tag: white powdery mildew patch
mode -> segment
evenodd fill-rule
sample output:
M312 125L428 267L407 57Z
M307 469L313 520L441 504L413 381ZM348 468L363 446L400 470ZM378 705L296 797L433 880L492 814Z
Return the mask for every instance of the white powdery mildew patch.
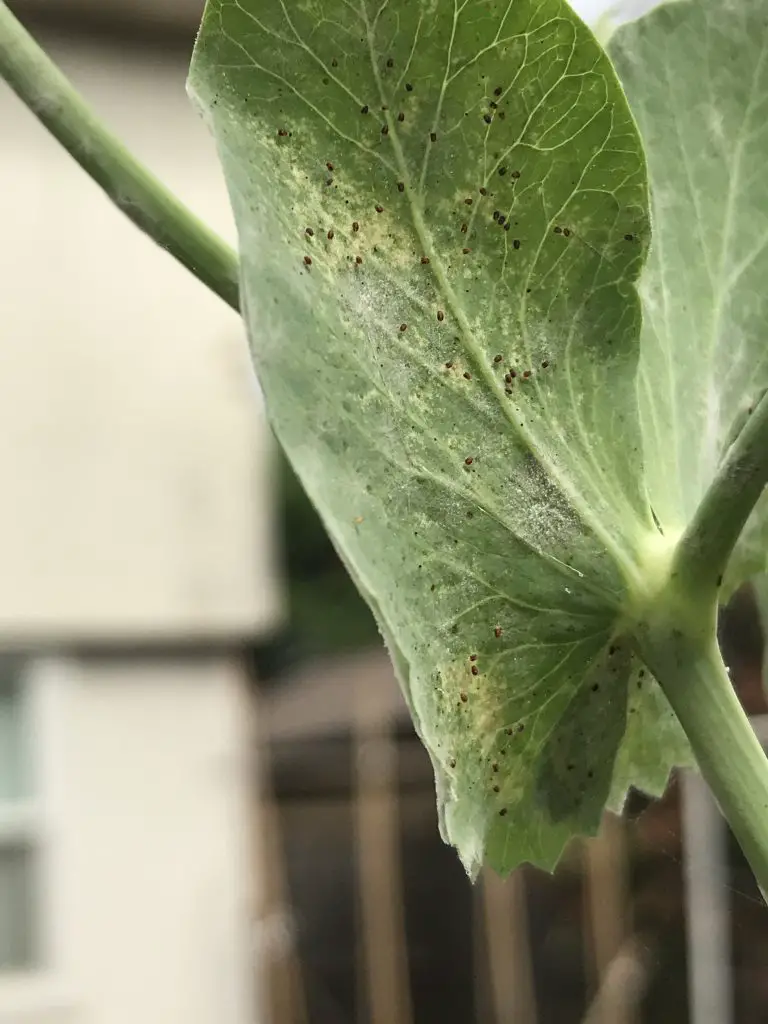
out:
M567 503L560 488L545 469L533 458L529 457L516 468L507 493L504 510L518 535L541 551L560 551L577 542L584 528L574 511Z
M536 547L543 551L561 551L579 538L579 524L574 513L563 505L562 496L549 481L546 486L541 486L533 493L525 509L525 514L519 529L520 534Z

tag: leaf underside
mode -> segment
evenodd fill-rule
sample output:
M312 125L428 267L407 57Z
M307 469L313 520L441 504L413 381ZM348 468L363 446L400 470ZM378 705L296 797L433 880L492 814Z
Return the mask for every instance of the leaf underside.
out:
M676 537L691 518L729 446L768 384L768 291L768 182L762 170L768 159L768 25L764 0L698 0L665 5L617 31L608 46L644 141L651 183L653 242L640 284L643 312L638 392L649 499L665 534ZM755 508L731 560L722 591L724 599L754 573L765 573L768 548L768 506L764 496ZM665 751L679 765L690 759L677 723L665 713L660 720ZM640 745L647 734L640 730L636 738Z
M617 31L609 47L643 138L649 166L654 232L650 255L641 282L644 318L639 376L640 415L646 444L646 477L650 500L665 533L676 534L691 519L725 452L768 385L768 179L764 170L768 157L768 12L764 0L700 0L665 5ZM757 506L731 560L724 593L768 566L768 505L764 499Z
M629 783L659 793L680 750L679 729L656 685L633 660L621 624L628 592L646 547L658 537L643 485L636 389L641 314L634 286L649 239L645 169L639 138L612 68L587 29L560 0L481 2L306 0L209 0L191 71L190 88L216 134L239 229L243 306L257 369L275 430L388 642L413 718L434 764L443 831L473 875L484 861L504 873L525 859L551 869L571 835L595 832L606 800L620 808Z

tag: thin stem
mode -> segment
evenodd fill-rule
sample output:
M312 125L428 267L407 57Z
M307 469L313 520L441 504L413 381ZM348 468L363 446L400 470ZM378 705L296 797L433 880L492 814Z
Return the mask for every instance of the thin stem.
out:
M201 221L153 175L133 157L117 138L100 122L66 78L13 15L4 2L0 0L0 73L19 97L119 208L143 231L164 248L234 309L239 310L239 274L237 254Z
M726 454L715 478L706 493L677 547L672 573L688 587L703 587L709 591L716 590L722 580L729 559L747 520L768 481L768 392L765 392L750 413L743 428Z
M649 637L642 653L666 694L689 740L701 771L751 866L762 892L768 894L768 761L732 686L715 641L710 638L691 637L682 630L669 627L669 617L662 633Z

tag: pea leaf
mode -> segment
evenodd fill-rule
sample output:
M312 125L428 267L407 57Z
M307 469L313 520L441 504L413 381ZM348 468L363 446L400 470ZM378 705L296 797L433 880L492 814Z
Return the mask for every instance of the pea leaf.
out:
M639 392L649 498L666 536L678 535L694 512L727 449L768 384L768 290L768 179L763 171L768 157L768 31L764 0L701 0L666 5L615 32L609 48L643 137L650 171L654 238L641 286L644 315L639 380ZM724 593L768 565L768 503L759 502L731 561Z
M651 738L643 749L630 737L638 764L623 754L613 769L631 709L646 727L667 710L654 682L640 678L624 634L624 610L648 549L661 542L644 493L635 384L641 314L634 286L649 239L645 169L640 142L613 69L587 29L561 0L516 0L512 3L363 0L209 0L190 73L190 89L216 134L239 229L244 313L274 429L388 642L415 724L434 764L443 831L473 875L484 861L504 873L525 859L551 869L572 834L595 831L608 794L620 804L629 781L659 788L670 765Z

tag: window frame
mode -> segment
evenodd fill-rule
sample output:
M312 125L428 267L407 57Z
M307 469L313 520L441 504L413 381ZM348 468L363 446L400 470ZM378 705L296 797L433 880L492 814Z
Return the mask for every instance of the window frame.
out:
M33 898L31 906L34 956L29 965L0 971L0 1024L68 1024L77 1020L82 1001L77 998L67 974L68 956L66 927L67 897L65 865L65 829L63 791L65 784L62 740L66 713L66 674L61 671L61 657L32 651L14 652L0 649L0 658L12 658L19 662L20 719L27 738L27 751L30 793L19 801L0 800L0 847L27 843L33 851Z

